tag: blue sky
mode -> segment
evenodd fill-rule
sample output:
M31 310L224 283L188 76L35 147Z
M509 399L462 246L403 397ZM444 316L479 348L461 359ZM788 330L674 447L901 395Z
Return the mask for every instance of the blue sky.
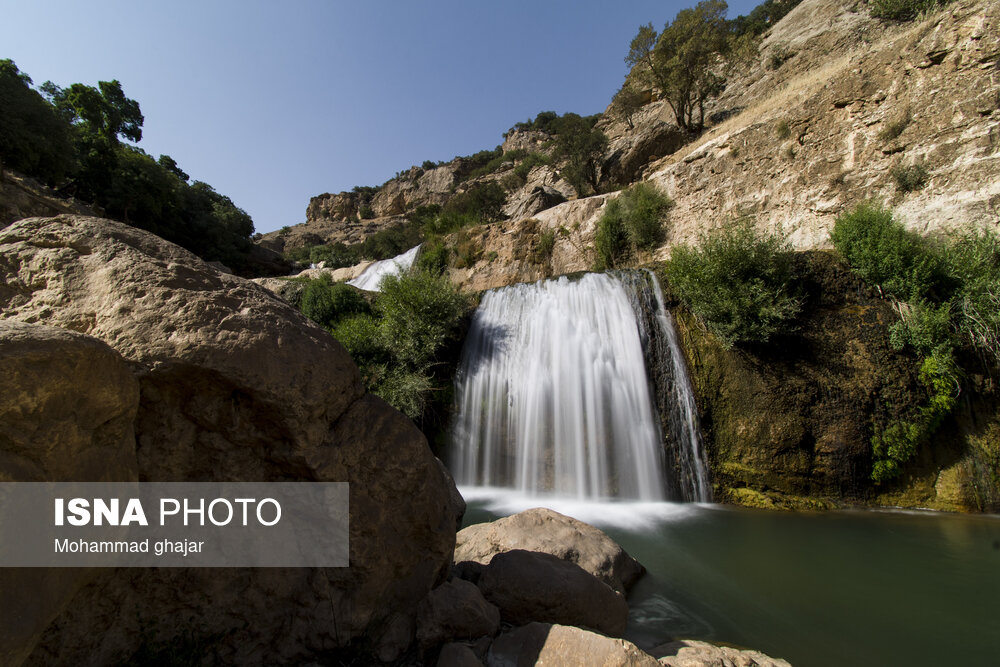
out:
M603 111L627 73L623 58L639 25L650 22L658 29L693 0L640 0L614 3L589 0L426 1L422 2L288 0L280 2L214 0L161 2L0 0L0 58L10 58L38 84L48 79L61 86L119 78L127 95L140 103L145 119L141 147L154 156L169 153L191 177L210 183L253 216L257 230L264 232L303 221L310 196L384 182L398 171L427 160L445 160L498 145L506 128L543 110L589 114ZM758 3L753 0L730 1L730 16L747 13Z

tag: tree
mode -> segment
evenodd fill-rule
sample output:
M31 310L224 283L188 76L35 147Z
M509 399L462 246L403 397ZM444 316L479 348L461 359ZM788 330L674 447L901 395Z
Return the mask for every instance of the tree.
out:
M632 40L626 62L639 69L654 86L658 88L671 107L679 126L690 131L700 131L704 125L704 107L707 100L719 94L724 87L725 79L714 71L722 65L729 38L729 25L725 17L728 7L724 0L702 0L695 8L682 10L672 23L668 23L661 34L657 35L651 24L641 26L636 37Z
M626 81L622 88L616 93L612 100L611 107L612 112L624 119L627 123L630 129L635 129L632 118L634 114L640 110L646 101L646 97L630 77Z
M74 170L73 151L70 128L40 94L31 88L32 78L20 71L12 60L0 58L0 153L4 166L41 179L53 187Z
M588 185L596 191L599 185L600 171L600 163L608 143L607 137L593 125L596 119L584 118L574 113L567 113L559 119L556 136L556 157L567 162L563 174L582 197Z
M142 137L142 127L144 120L138 102L126 97L119 81L113 80L109 82L100 81L97 88L83 84L76 83L64 89L48 81L42 85L42 89L52 102L56 109L81 130L86 135L101 137L111 144L117 144L120 137L137 143Z

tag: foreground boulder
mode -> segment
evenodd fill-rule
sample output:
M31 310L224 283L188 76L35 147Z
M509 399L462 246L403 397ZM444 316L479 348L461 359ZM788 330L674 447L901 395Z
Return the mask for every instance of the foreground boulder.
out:
M103 342L81 334L41 325L0 319L0 481L40 482L45 481L122 482L138 480L133 424L139 399L139 386L122 357ZM84 585L98 576L99 570L80 568L0 568L0 589L4 603L0 608L0 665L18 665L24 660L45 629Z
M612 636L621 636L624 632L628 615L628 606L623 595L608 586L578 566L549 554L515 550L496 555L485 569L479 581L479 587L485 597L499 608L504 621L517 625L538 621L585 627Z
M503 634L494 641L489 650L486 661L487 667L518 667L530 665L599 665L603 667L658 667L659 663L654 658L638 649L634 644L622 639L614 639L578 628L542 623L532 623Z
M545 553L575 564L623 595L645 571L644 567L602 531L585 523L546 508L535 508L488 523L474 525L461 530L456 537L455 563L469 561L485 565L489 564L497 554L515 550L521 550Z
M206 658L229 664L289 663L332 652L362 639L387 659L399 654L413 638L417 603L446 576L453 552L456 523L463 510L452 481L414 424L379 399L365 394L356 368L343 348L326 332L257 284L214 270L192 254L149 233L111 221L77 216L23 219L0 232L0 310L3 318L42 323L87 334L107 343L130 363L141 391L135 423L139 479L151 481L350 481L350 569L130 569L105 574L82 590L72 605L49 629L29 661L34 664L107 664L194 644Z

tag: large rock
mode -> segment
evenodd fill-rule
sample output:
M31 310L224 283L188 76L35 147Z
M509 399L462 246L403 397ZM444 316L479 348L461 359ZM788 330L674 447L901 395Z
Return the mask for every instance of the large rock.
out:
M104 343L87 336L52 327L0 319L0 481L38 482L47 481L112 482L138 480L133 424L139 399L139 386L122 357ZM99 574L99 570L81 568L21 569L0 568L0 589L4 603L0 608L0 665L19 665L27 657L50 622L64 609L77 591Z
M577 565L617 591L623 593L645 572L644 567L599 529L546 508L535 508L488 523L472 525L459 532L456 538L455 562L472 561L485 565L489 564L496 554L518 549L549 554Z
M389 657L412 637L416 605L445 575L451 559L458 514L453 484L413 423L378 399L364 394L356 367L335 340L288 305L254 283L217 272L190 253L145 232L107 220L64 216L23 220L0 232L0 307L3 317L79 330L107 342L131 363L140 380L141 395L136 424L140 479L152 481L230 480L235 481L350 481L350 568L319 570L124 570L94 582L50 629L32 659L39 665L58 658L64 664L102 664L127 658L140 648L186 640L211 643L212 654L224 663L292 662L341 647L362 635Z
M438 646L445 642L458 639L474 639L484 636L493 636L500 627L500 613L497 607L487 601L476 585L461 579L454 579L433 590L421 603L418 609L416 637L422 647Z
M487 667L527 667L533 665L599 665L603 667L659 667L659 662L626 640L610 638L578 628L540 623L531 623L503 634L494 641L487 655Z
M790 663L782 659L776 659L759 652L751 650L741 650L729 647L712 645L706 642L687 640L680 640L656 647L649 653L659 658L659 664L671 667L790 667Z
M498 607L503 621L518 625L538 621L585 627L613 636L621 636L625 630L628 614L628 606L623 595L573 563L548 554L519 550L496 554L482 573L478 585L486 599Z

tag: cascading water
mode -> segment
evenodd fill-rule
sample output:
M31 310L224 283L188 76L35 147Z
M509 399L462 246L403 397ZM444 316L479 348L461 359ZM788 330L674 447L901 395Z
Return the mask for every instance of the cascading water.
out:
M575 282L566 278L487 291L473 320L456 382L458 413L453 432L452 469L460 485L512 488L529 495L548 494L581 499L678 500L705 500L704 496L684 492L684 485L665 476L665 463L672 469L681 457L666 457L654 388L646 369L649 342L668 338L658 330L670 321L657 316L647 317L636 294L651 294L649 285L639 290L644 274L587 274Z
M402 254L389 259L376 261L370 265L359 275L347 283L353 286L368 291L378 291L382 279L388 275L396 275L408 271L413 264L419 251L420 244Z

